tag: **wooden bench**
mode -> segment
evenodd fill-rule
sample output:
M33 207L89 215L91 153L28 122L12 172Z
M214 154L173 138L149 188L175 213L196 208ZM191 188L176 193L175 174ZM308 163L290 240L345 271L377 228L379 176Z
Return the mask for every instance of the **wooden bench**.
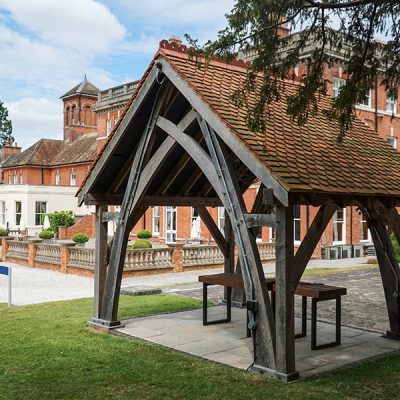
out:
M302 328L301 333L295 335L296 339L307 335L307 299L309 296L312 300L311 331L311 349L314 350L340 345L341 341L341 296L348 294L346 288L317 283L299 282L294 294L302 296ZM229 273L219 273L221 274L205 275L199 276L199 282L203 282L203 325L223 323L231 321L231 302L232 288L244 289L243 279L240 275ZM335 341L319 345L317 345L317 303L325 300L336 300L336 334ZM208 321L207 308L208 286L219 285L227 288L227 317L223 319ZM272 306L275 311L275 278L266 278L267 290L272 292L271 299Z

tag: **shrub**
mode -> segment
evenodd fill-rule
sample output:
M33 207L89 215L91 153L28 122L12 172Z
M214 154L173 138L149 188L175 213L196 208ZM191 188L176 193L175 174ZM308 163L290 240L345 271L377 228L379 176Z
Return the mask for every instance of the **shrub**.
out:
M39 233L39 237L42 239L53 239L54 237L54 232L51 230L43 230Z
M150 239L152 237L152 233L148 230L139 230L137 233L137 237L140 239Z
M0 237L8 236L8 233L6 229L2 228L0 228Z
M50 225L50 229L54 232L58 232L58 227L60 226L64 226L68 227L73 225L74 223L74 215L72 211L58 211L51 213L47 214L49 218Z
M390 238L391 242L394 249L395 254L396 256L397 262L400 262L400 246L397 241L393 233L392 235L391 233Z
M133 249L145 249L152 248L152 244L149 240L145 240L141 239L136 241L133 243L134 244L128 245L128 249L132 250Z
M80 233L76 234L72 237L72 239L73 241L77 243L84 243L88 241L89 239L89 238L86 234Z

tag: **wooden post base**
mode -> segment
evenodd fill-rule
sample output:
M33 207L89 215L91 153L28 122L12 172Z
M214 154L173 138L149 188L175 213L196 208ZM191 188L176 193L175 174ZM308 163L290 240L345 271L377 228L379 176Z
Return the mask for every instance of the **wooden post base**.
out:
M123 324L122 325L120 321L108 321L96 318L92 318L89 322L88 320L88 325L95 329L109 332L116 329L121 328L122 328L126 325Z

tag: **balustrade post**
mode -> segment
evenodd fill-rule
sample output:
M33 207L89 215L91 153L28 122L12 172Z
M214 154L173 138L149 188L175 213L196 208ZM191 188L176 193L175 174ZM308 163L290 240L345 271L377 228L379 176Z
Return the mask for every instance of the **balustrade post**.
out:
M34 267L35 265L35 260L36 252L37 248L36 243L38 243L42 242L42 239L30 239L28 242L28 266L30 267Z
M2 261L7 261L7 254L9 250L9 247L8 242L15 239L10 237L9 237L6 237L2 238Z
M183 272L183 252L184 254L183 247L183 243L175 243L173 244L168 244L169 247L172 247L173 251L172 252L172 260L173 272Z
M61 243L60 252L60 271L64 273L67 273L68 265L70 261L70 256L71 258L69 247L72 247L76 245L76 243L71 241L72 242L67 242Z

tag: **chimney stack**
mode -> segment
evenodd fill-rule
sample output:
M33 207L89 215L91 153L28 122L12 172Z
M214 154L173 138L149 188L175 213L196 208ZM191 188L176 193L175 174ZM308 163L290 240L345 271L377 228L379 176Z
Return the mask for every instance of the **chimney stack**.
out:
M13 143L9 142L9 143L3 145L2 150L2 160L3 162L12 155L19 155L21 152L21 147L18 147L17 143Z

